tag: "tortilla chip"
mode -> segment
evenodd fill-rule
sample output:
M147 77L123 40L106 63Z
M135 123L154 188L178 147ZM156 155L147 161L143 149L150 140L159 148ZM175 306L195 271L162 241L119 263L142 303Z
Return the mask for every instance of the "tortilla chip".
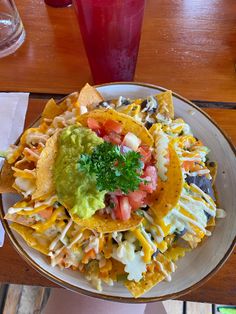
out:
M8 212L4 217L4 219L21 224L25 226L31 226L35 224L36 223L36 219L31 215L37 214L49 207L51 207L48 205L42 205L35 208L32 207L32 210L26 210L28 211L23 210L23 209L17 212L12 214ZM25 200L18 202L12 207L17 208L18 206L22 208L25 207L30 207L33 205L29 203L31 202L23 201Z
M57 142L60 131L58 129L58 131L54 133L52 137L51 137L47 140L46 145L42 152L41 151L40 157L37 163L36 174L36 189L32 196L32 199L41 199L42 197L46 197L46 196L55 194L55 188L53 180L53 175L52 170L54 162L56 157L57 151Z
M51 98L46 104L42 114L42 119L46 118L48 119L52 119L57 116L62 114L62 113L66 111L67 107L66 103L64 102L57 104L53 98Z
M102 123L109 119L114 120L122 124L122 132L125 134L129 132L131 132L141 139L142 143L143 143L151 147L153 144L153 138L152 136L142 123L139 122L130 116L127 115L116 111L112 109L98 109L82 115L78 117L78 122L80 122L83 126L87 126L87 119L89 118L93 118L97 121Z
M206 165L208 166L206 167L210 170L210 174L212 178L212 184L214 184L216 179L218 167L218 163L216 162L212 162L208 161Z
M173 246L169 248L164 254L164 256L168 258L170 260L174 262L175 262L181 258L184 257L186 252L190 251L190 248L178 246Z
M4 216L4 219L29 227L35 223L35 219L32 218L32 217L20 215L16 213L12 214L8 213Z
M160 282L165 279L165 275L159 269L155 268L157 262L153 261L150 268L154 270L150 271L148 270L143 276L143 280L142 278L139 282L131 281L126 281L125 284L126 287L136 299L139 297L150 290L156 285ZM166 272L169 274L171 273L170 268L170 262L164 255L160 254L158 254L156 260L160 262L163 266Z
M78 92L74 92L72 93L67 96L61 101L60 100L57 104L62 107L66 107L66 110L70 108L72 105L72 107L76 107L78 103L79 94Z
M2 168L0 176L0 193L15 193L16 191L12 186L14 183L15 179L13 173L14 175L14 171L12 169L10 164L6 161L5 161Z
M80 106L89 107L90 105L98 103L104 100L100 93L93 87L91 86L87 83L81 90L79 94L78 101L78 105Z
M169 148L170 161L167 172L167 180L159 182L159 187L156 193L153 193L153 202L150 207L156 218L159 220L166 216L170 210L176 206L180 198L181 193L183 188L184 181L181 168L180 161L174 148L170 143Z
M198 245L202 240L201 238L197 236L190 233L191 232L187 232L182 236L182 240L183 239L188 242L191 248L193 249L197 247Z
M43 238L43 241L38 242L40 241L37 238L37 233L33 229L16 223L12 223L10 226L10 228L17 232L26 242L27 244L28 245L34 249L46 255L48 255L49 251L50 240L47 238ZM43 242L44 240L44 244Z
M91 217L86 219L81 219L77 216L72 214L72 218L74 222L83 228L91 230L94 230L100 233L111 233L117 231L117 232L129 230L132 228L136 228L142 222L143 218L137 215L132 215L130 219L126 221L113 220L110 216L105 217L97 214L96 214Z
M174 119L174 106L173 102L172 93L170 90L168 90L155 96L158 102L158 113L162 114L163 115L167 118Z
M207 227L214 227L216 225L216 221L215 217L210 217L209 221L208 219ZM207 228L210 229L212 228Z

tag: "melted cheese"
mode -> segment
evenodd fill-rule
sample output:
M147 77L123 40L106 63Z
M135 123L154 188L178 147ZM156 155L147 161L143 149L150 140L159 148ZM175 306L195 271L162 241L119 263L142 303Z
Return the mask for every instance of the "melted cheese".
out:
M14 183L17 189L21 191L24 196L26 197L30 195L32 195L36 188L35 184L35 180L33 179L29 179L18 177L15 179L15 183Z
M71 226L73 222L72 219L71 219L66 226L60 235L54 239L50 245L49 249L50 251L54 249L59 241L62 241L68 231Z
M166 181L167 179L167 175L166 177L168 162L168 157L167 159L168 153L169 137L161 130L154 132L155 148L156 165L158 172L158 174L162 181Z
M144 254L144 255L143 259L145 263L150 262L152 254L154 253L154 251L152 247L145 237L139 229L137 229L133 230L133 232L134 234L140 242L142 246Z
M165 269L161 262L157 261L156 260L157 265L158 263L159 269L163 274L165 277L166 281L170 282L171 280L171 276Z
M127 241L123 241L125 242L120 243L117 248L113 248L113 250L112 257L120 262L125 265L124 271L128 273L128 280L133 280L137 282L141 280L143 277L142 273L143 274L146 270L146 263L144 262L143 255L143 251L135 252L135 246Z
M59 207L54 211L52 215L46 222L42 223L38 223L31 226L34 229L41 233L50 228L55 222L59 215L64 213L64 209L61 205L61 207Z

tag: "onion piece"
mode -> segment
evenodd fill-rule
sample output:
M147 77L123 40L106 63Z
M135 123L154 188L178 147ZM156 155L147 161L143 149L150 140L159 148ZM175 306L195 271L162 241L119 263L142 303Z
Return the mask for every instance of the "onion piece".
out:
M123 140L122 145L129 147L134 151L137 151L138 148L141 143L141 141L137 136L130 132L128 132L125 136Z

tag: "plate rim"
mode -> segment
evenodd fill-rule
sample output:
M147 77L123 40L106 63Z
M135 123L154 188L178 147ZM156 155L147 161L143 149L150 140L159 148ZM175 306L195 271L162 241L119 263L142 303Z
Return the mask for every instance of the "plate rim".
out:
M233 250L236 243L236 231L235 236L226 253L214 268L204 277L199 281L187 288L178 292L155 297L142 297L138 298L130 297L121 297L117 296L107 295L86 290L86 289L78 287L70 283L66 282L52 274L37 264L24 250L15 237L7 222L4 218L4 214L2 200L2 195L0 195L0 218L7 235L10 239L10 243L16 250L19 255L35 270L51 281L63 287L68 289L88 296L110 301L114 301L124 303L147 303L166 300L171 299L175 299L189 293L198 288L208 281L223 265L227 260L231 254ZM229 144L232 151L236 159L236 149L228 136L209 115L192 102L180 95L172 91L173 96L181 100L190 105L195 109L203 114L219 131ZM155 89L160 91L164 91L168 90L168 89L152 84L140 82L113 82L93 86L96 88L104 87L108 87L112 85L129 85L147 87ZM30 127L38 121L41 116L39 116L36 120L35 119L29 127ZM56 102L59 103L65 99L68 95ZM19 139L15 142L17 143Z

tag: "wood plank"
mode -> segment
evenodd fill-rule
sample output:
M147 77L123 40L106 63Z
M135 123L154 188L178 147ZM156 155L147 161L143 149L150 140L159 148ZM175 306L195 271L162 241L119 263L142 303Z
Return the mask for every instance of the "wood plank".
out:
M8 288L8 284L0 284L0 313L4 312L3 311L5 300Z
M212 312L212 304L202 303L191 302L187 302L187 314L211 314Z
M169 301L163 301L163 305L167 313L168 314L183 314L183 302L181 301L171 300L167 300ZM190 311L189 314L192 314Z
M20 285L10 284L7 293L4 307L3 312L3 314L17 314L19 307L21 295L22 295L23 287L24 286Z
M23 288L21 298L19 304L19 308L17 314L40 314L43 308L44 304L48 299L48 290L50 290L51 289L41 287L33 286L23 286Z
M236 102L236 77L235 72L236 28L235 1L231 0L227 1L220 0L216 2L211 0L163 1L149 0L147 2L135 80L155 84L169 88L191 99L195 99ZM24 45L13 55L0 59L0 90L11 91L27 91L43 93L68 93L79 88L86 82L92 82L89 68L74 12L72 8L63 8L57 9L46 6L43 1L25 0L15 0L25 27L27 36Z

